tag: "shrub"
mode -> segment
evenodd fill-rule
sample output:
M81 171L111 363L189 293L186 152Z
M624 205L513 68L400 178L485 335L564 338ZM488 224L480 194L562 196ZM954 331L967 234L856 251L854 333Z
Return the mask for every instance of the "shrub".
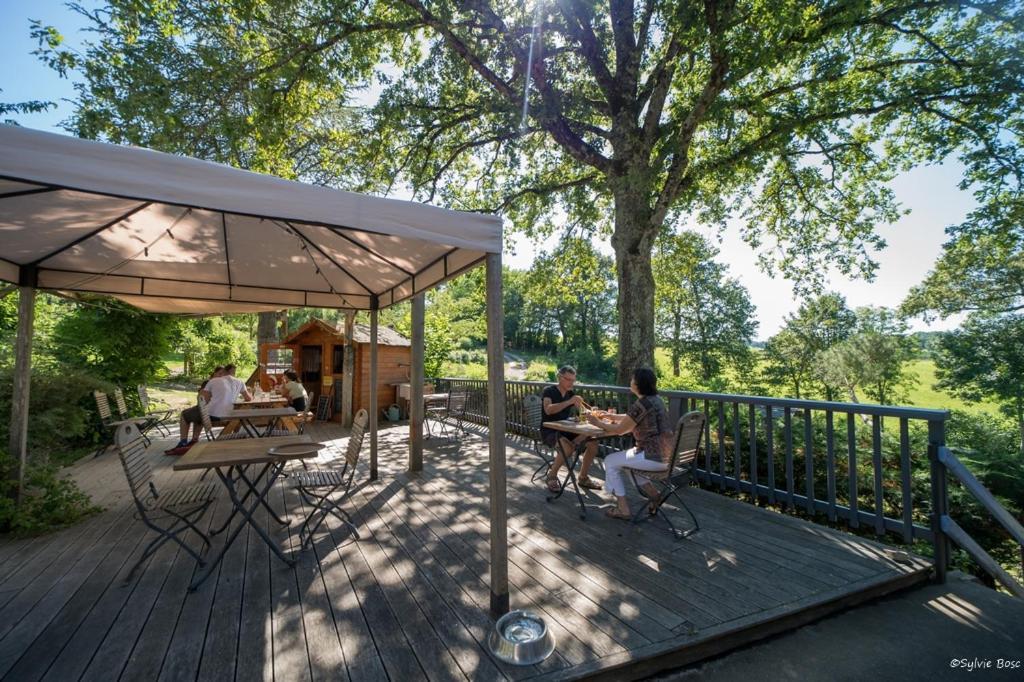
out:
M94 444L98 436L98 421L93 394L93 390L112 391L115 386L82 371L59 367L32 369L29 408L28 449L35 460L41 462L55 456L66 462L69 451ZM13 372L11 368L2 368L0 372L0 413L10 415L13 388ZM8 443L10 419L0 419L0 443ZM134 391L126 391L126 396L134 395Z
M33 535L47 532L71 525L101 510L71 479L59 477L55 467L44 465L29 466L25 473L25 491L21 505L16 507L13 497L16 482L8 480L9 468L13 463L6 454L1 454L3 464L0 468L3 479L0 483L0 532L18 535Z

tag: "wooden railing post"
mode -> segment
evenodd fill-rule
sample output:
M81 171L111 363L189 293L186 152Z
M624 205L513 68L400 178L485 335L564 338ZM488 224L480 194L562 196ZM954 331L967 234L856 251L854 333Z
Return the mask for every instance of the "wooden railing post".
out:
M939 448L945 446L945 425L943 421L928 421L929 440L928 447L928 456L930 464L930 477L932 506L930 524L933 535L935 582L939 584L945 584L949 557L949 543L942 526L942 517L948 514L947 479L945 466L939 459Z

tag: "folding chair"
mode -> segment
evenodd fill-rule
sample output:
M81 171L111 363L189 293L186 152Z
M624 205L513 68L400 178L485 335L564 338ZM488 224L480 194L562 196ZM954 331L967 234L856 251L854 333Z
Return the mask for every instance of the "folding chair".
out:
M171 431L167 424L175 422L175 411L170 409L157 408L153 408L148 393L147 385L141 384L136 387L142 409L143 415L155 419L155 427L162 435L171 436Z
M213 433L213 424L209 411L207 402L201 397L196 400L199 407L204 432L208 440L225 440L249 438L250 436L247 431L243 428L233 433L227 434L222 432L215 437Z
M670 462L663 471L636 470L625 466L623 471L628 471L637 489L642 490L637 476L647 479L660 488L659 495L641 508L633 517L633 523L637 523L644 514L652 517L660 515L665 520L677 540L699 531L699 523L679 492L689 486L693 480L695 467L700 453L706 417L702 411L692 411L682 416L677 423L675 444ZM693 522L693 528L685 531L677 529L662 507L669 497L674 497L690 516Z
M104 392L98 390L93 392L101 425L103 439L94 455L96 457L103 453L113 442L114 435L118 427L125 424L137 425L146 422L146 419L140 418L114 420L110 407L108 397ZM142 437L148 447L150 440L143 433Z
M113 390L116 405L120 416L122 420L126 420L130 419L134 420L143 436L148 440L148 432L155 429L158 421L155 417L147 415L132 415L127 406L122 390L118 387Z
M444 405L431 408L425 412L425 416L433 419L440 427L439 435L443 434L446 438L457 438L460 431L465 435L464 421L468 396L467 392L461 391L459 392L450 392ZM449 434L448 427L452 429Z
M306 410L296 416L295 421L297 425L299 434L303 434L305 425L307 423L315 421L316 416L315 411L315 402L316 394L314 392L308 394Z
M345 461L341 469L313 469L291 473L295 486L311 509L300 530L301 545L303 549L312 542L312 537L329 513L351 528L355 537L359 538L358 529L349 515L339 504L348 496L356 468L369 415L365 409L361 409L354 418L345 454ZM333 500L332 496L340 490L340 494ZM320 490L327 492L315 492Z
M549 470L553 463L553 449L546 445L541 439L540 432L543 414L541 397L536 395L528 395L523 398L524 409L526 418L527 435L533 442L533 453L543 461L536 469L531 477L531 483L535 481Z
M145 441L137 427L131 423L117 426L115 440L118 454L137 509L137 517L149 528L157 532L157 537L152 540L128 573L125 582L129 582L136 569L164 543L172 539L194 558L201 567L204 563L200 555L178 536L190 530L197 534L206 546L210 546L209 539L196 525L214 500L217 488L215 483L200 484L176 489L162 495L152 481L152 471L147 458Z

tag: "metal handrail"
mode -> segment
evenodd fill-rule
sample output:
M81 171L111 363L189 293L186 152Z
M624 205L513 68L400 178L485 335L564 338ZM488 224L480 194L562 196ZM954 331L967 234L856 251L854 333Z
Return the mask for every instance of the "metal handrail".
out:
M953 474L985 509L989 511L1018 544L1024 547L1024 528L995 498L984 486L965 466L948 447L939 447L938 452L938 459L948 472ZM1014 595L1024 598L1024 587L1011 576L946 513L940 515L940 522L943 533L971 555L987 572L1001 583Z

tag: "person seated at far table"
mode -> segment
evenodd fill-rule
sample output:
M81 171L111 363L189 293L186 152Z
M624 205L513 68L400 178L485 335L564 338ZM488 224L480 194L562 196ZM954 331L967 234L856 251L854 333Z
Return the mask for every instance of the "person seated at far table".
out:
M634 470L665 471L667 467L663 454L663 437L672 431L667 410L661 398L657 395L656 376L650 368L641 368L634 371L630 386L631 391L638 399L624 416L594 411L588 416L588 421L608 433L619 435L632 432L636 446L627 450L612 453L605 458L605 490L616 497L616 506L605 511L607 517L619 519L632 519L626 495L625 484L622 468L627 467ZM637 474L636 478L646 496L653 500L657 498L658 492L649 479Z
M282 396L288 399L290 406L300 413L304 412L307 408L308 398L308 393L302 384L298 382L298 374L292 370L288 370L284 374L286 381L282 386L280 390Z
M558 472L572 454L574 445L565 432L561 432L543 427L545 422L565 420L570 417L572 408L582 409L585 401L572 390L576 382L576 371L574 367L567 365L560 368L557 373L558 383L548 387L542 392L542 419L540 435L543 442L556 450L556 457L546 476L546 484L549 491L557 493L560 489ZM587 443L577 482L580 486L590 489L601 489L601 484L589 479L589 471L598 451L598 443L592 440Z
M288 381L287 372L283 372L273 377L273 383L271 390L279 394L283 394L283 387Z
M181 412L179 423L180 439L177 445L165 452L170 453L196 443L199 439L202 428L202 420L199 405L193 405ZM211 379L222 376L224 372L224 366L216 366L208 379L203 381L197 394L197 399L202 396L203 391ZM190 424L194 434L192 440L188 439Z
M201 392L202 396L207 400L211 420L222 421L234 408L235 399L241 394L246 401L252 400L252 394L241 380L235 377L235 365L231 364L225 366L223 375L209 380L206 386Z

